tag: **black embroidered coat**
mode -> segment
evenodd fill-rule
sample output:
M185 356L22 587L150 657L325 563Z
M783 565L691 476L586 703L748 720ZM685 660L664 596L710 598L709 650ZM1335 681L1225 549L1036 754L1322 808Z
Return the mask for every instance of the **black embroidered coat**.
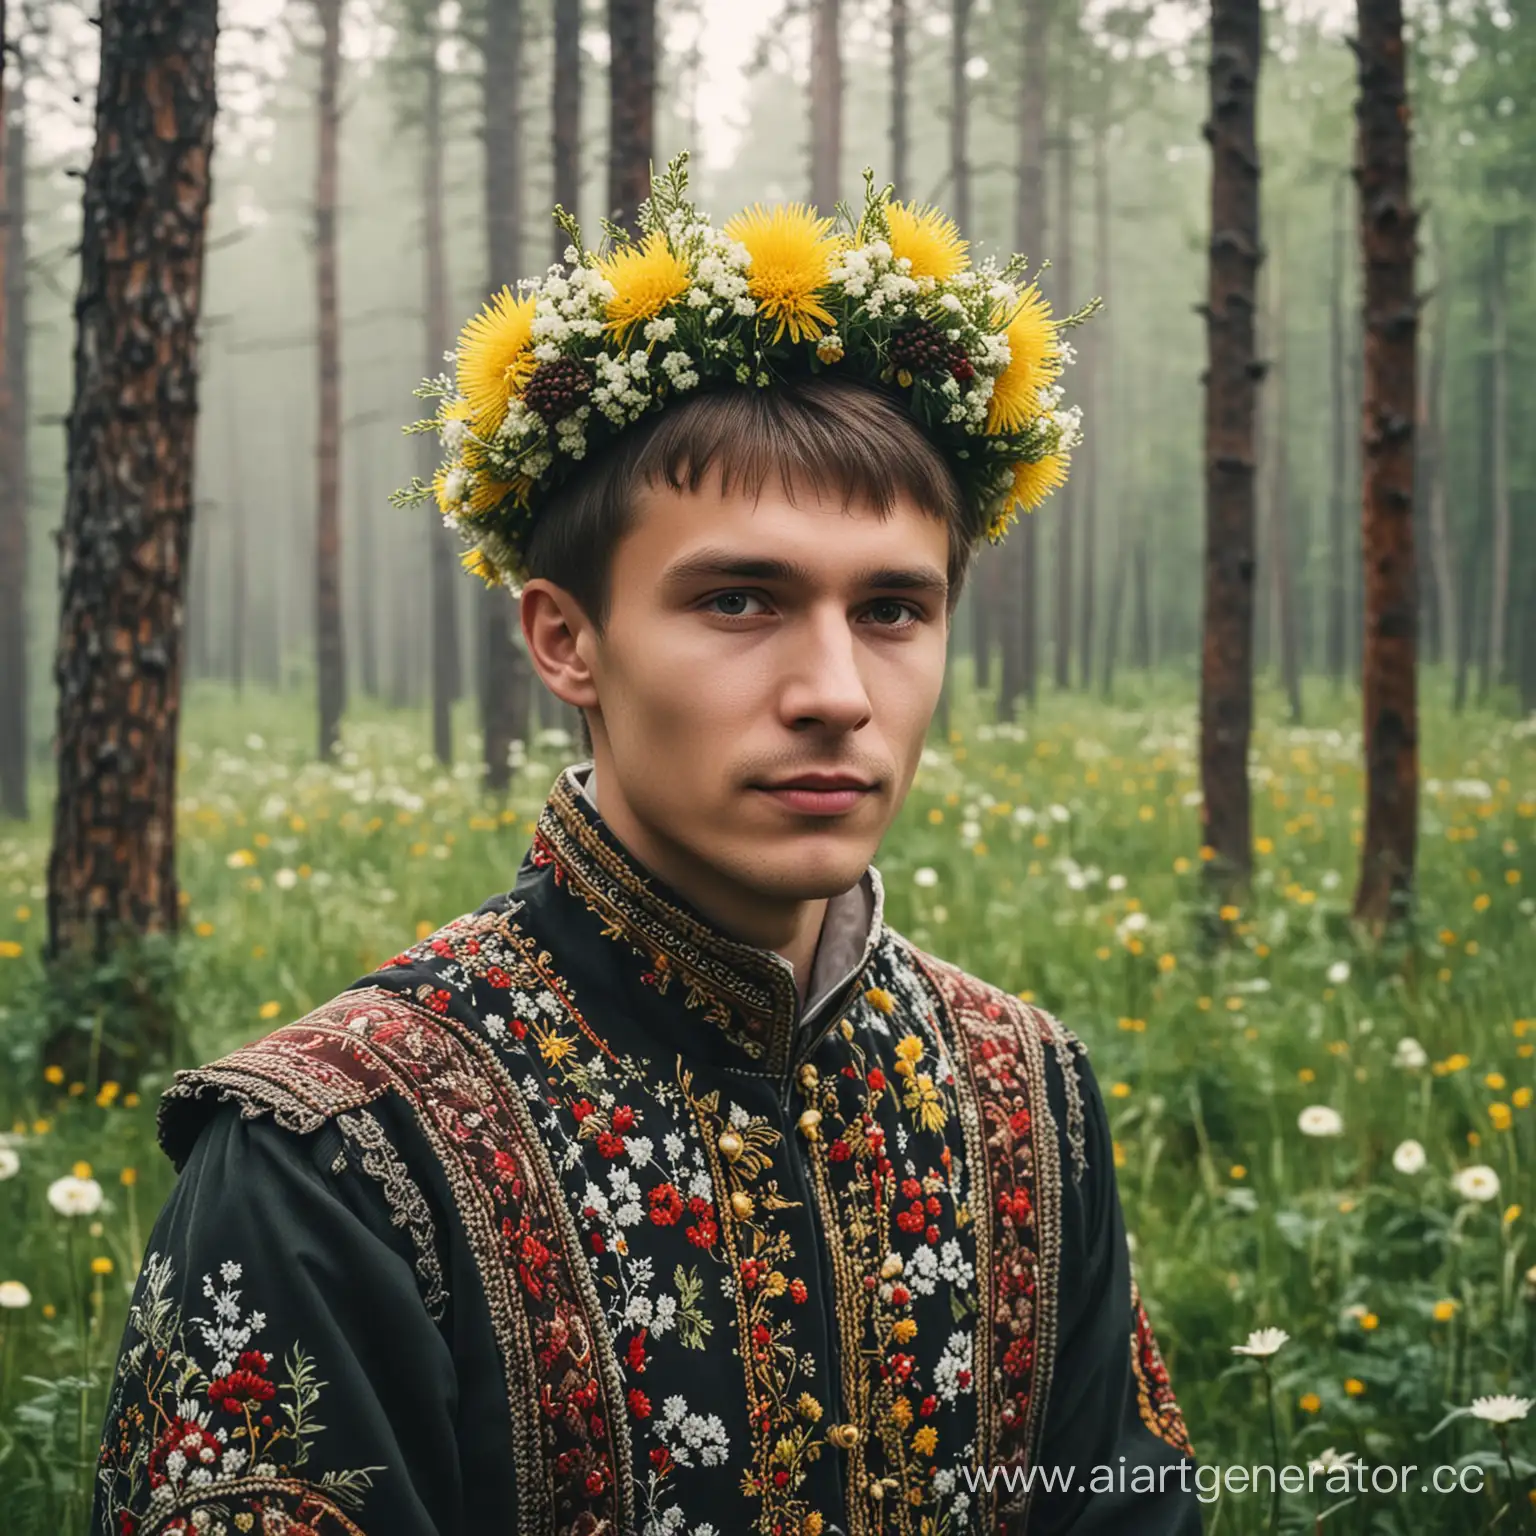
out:
M512 892L492 897L297 1022L174 1081L160 1107L160 1141L181 1175L150 1236L102 1434L94 1536L735 1536L958 1536L959 1532L1198 1533L1192 1450L1130 1270L1105 1108L1080 1041L1046 1014L918 949L883 923L879 872L861 964L807 1021L784 957L734 941L637 862L610 831L568 768L553 786Z

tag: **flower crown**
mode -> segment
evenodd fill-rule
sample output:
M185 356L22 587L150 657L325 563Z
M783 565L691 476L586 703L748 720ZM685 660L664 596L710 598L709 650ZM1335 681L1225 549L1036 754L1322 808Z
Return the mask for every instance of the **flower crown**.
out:
M997 544L1019 510L1031 511L1066 480L1071 452L1081 439L1079 408L1063 408L1059 376L1074 354L1061 333L1094 313L1100 301L1055 319L1020 256L973 266L954 223L937 210L893 200L891 186L876 190L868 170L861 217L840 202L832 219L800 203L743 211L716 230L688 197L686 152L672 160L638 211L639 238L604 221L606 248L587 251L574 218L557 206L554 217L571 239L564 263L496 294L464 328L452 355L457 374L423 381L415 395L440 402L434 415L404 430L436 433L446 454L430 485L417 479L390 498L399 507L434 498L446 523L472 544L462 563L489 583L521 586L528 536L549 497L589 454L652 412L713 386L769 386L796 377L832 372L896 392L955 473L973 526Z

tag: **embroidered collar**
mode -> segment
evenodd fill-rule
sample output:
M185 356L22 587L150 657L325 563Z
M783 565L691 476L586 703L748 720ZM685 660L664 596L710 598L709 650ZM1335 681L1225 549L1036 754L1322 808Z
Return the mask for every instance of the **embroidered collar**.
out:
M623 940L650 963L645 979L662 994L675 982L690 1014L684 1051L698 1047L738 1069L784 1079L835 1024L859 990L863 974L883 935L883 883L873 864L853 888L829 899L804 1010L800 1007L792 965L782 954L733 938L661 878L640 863L604 821L587 789L592 763L569 765L557 778L537 821L533 852L536 862L555 862L557 882L603 919L605 935ZM711 1022L718 1027L714 1050L699 1026Z

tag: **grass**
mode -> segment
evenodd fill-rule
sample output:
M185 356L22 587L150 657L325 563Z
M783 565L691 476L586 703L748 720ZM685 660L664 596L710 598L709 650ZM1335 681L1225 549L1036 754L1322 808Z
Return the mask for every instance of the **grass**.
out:
M1536 1419L1499 1430L1457 1411L1479 1394L1536 1392L1536 1194L1529 1174L1536 1156L1536 730L1499 717L1426 709L1417 932L1412 947L1388 954L1355 947L1348 921L1361 825L1357 705L1336 699L1308 729L1262 724L1253 753L1257 874L1250 906L1225 914L1229 945L1202 951L1196 723L1183 685L1166 680L1143 709L1050 697L1022 728L979 724L974 697L957 693L951 741L933 746L879 856L890 922L918 943L1050 1008L1083 1037L1112 1111L1120 1185L1143 1292L1202 1463L1303 1463L1331 1447L1374 1464L1460 1464L1486 1474L1482 1493L1383 1493L1285 1494L1278 1528L1336 1533L1535 1530ZM572 749L556 739L534 743L505 808L482 795L465 718L462 762L446 771L429 756L420 717L355 711L336 768L312 764L309 701L198 689L187 705L178 868L184 892L179 1064L205 1060L318 1004L412 940L512 883L545 791ZM0 1495L8 1536L84 1530L104 1394L145 1236L172 1178L153 1141L155 1082L137 1100L114 1083L47 1081L36 1067L47 815L0 837L0 1117L17 1170L0 1184L0 1281L25 1285L29 1304L0 1308ZM1205 1508L1208 1533L1275 1529L1269 1493L1228 1491ZM70 1172L100 1182L105 1202L88 1218L58 1215L46 1192ZM1283 1328L1290 1340L1263 1363L1231 1352L1259 1327Z

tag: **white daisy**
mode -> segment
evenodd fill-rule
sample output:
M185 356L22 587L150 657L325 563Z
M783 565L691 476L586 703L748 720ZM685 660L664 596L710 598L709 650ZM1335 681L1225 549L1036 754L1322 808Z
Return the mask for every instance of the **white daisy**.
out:
M1411 1176L1421 1171L1424 1167L1427 1160L1424 1148L1417 1140L1409 1139L1400 1143L1393 1153L1392 1160L1394 1168L1400 1173Z
M1486 1165L1472 1165L1458 1171L1452 1179L1453 1186L1463 1199L1482 1202L1491 1201L1499 1195L1500 1183L1497 1173Z
M1536 1405L1536 1399L1525 1398L1507 1394L1476 1397L1470 1407L1472 1416L1493 1424L1503 1424L1524 1419L1532 1407Z
M1342 1119L1337 1111L1328 1106L1320 1105L1311 1105L1302 1110L1298 1118L1298 1126L1304 1134L1316 1137L1338 1136L1344 1131Z
M1250 1332L1246 1343L1242 1345L1230 1346L1231 1352L1255 1358L1267 1358L1277 1353L1289 1339L1289 1334L1284 1330L1276 1328L1266 1328Z

